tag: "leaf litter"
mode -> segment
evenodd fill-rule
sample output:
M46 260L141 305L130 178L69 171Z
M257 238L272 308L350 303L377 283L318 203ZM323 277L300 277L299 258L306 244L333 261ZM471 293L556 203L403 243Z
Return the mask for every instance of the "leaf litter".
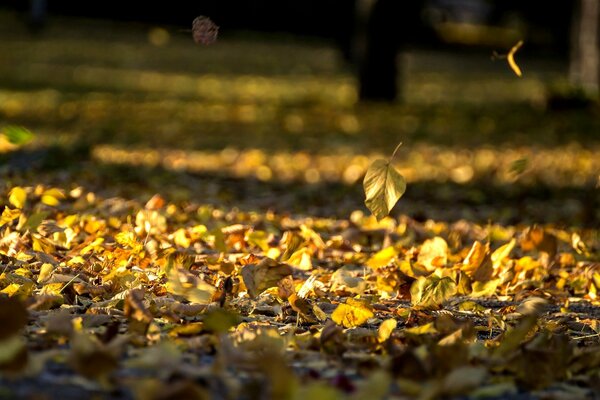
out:
M0 225L0 378L7 391L18 390L18 382L36 382L64 388L61 397L98 393L116 398L162 399L167 398L389 398L507 398L521 393L591 399L600 389L600 311L598 293L600 285L600 244L597 230L562 229L555 226L480 226L474 223L419 222L401 214L399 218L367 216L358 211L346 220L227 210L189 203L172 203L157 194L143 204L119 198L106 199L80 188L69 191L60 188L14 186L3 192Z

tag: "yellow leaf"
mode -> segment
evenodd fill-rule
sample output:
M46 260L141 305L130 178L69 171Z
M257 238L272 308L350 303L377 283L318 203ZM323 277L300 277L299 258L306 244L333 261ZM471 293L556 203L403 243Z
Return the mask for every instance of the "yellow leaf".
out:
M54 188L53 188L46 190L42 195L41 199L42 203L43 203L50 206L57 206L60 202L60 200L65 198L65 196L61 190Z
M25 190L23 188L19 187L14 187L9 193L9 202L15 207L19 209L22 209L25 205L27 199L27 195Z
M391 162L383 159L376 159L369 167L363 181L363 186L366 198L364 203L378 221L387 216L396 203L404 193L406 189L406 184L405 179L391 164Z
M390 246L383 249L373 255L366 263L366 265L375 270L379 268L387 266L392 260L396 257L397 253L394 247Z
M440 237L434 237L434 238L426 240L421 247L419 253L417 261L418 263L423 265L430 271L434 270L437 268L442 267L446 264L447 260L448 245L444 239Z
M457 290L455 281L448 277L441 278L434 275L427 277L419 277L412 285L410 290L411 296L411 304L425 308L436 308L455 294Z
M507 56L507 60L509 65L518 77L521 77L522 75L521 69L519 67L516 63L514 59L515 54L523 44L523 40L520 40L512 47Z
M181 268L172 268L168 274L168 281L165 288L171 293L181 296L187 299L188 301L200 304L209 304L216 289L211 285L205 282L198 277Z
M470 295L472 297L485 297L494 295L498 286L500 283L500 279L496 279L485 282L476 281L472 283L472 291Z
M339 304L337 308L332 313L331 317L334 322L347 328L355 327L364 324L366 321L374 316L370 306L365 302L353 299L348 299L345 304Z
M1 217L0 215L0 227L12 221L17 218L21 215L21 210L17 209L11 209L7 207L3 210Z
M287 261L287 263L301 270L307 271L312 269L311 251L307 247L301 248L292 254Z
M423 325L405 329L404 332L409 334L414 335L433 334L438 332L436 330L433 322L428 323Z
M37 281L38 283L42 283L49 279L50 276L54 269L53 265L48 263L44 263L40 268L40 270Z
M508 257L516 244L516 240L513 238L511 241L501 246L492 253L491 258L494 268L498 268L503 260Z
M391 318L382 322L378 329L378 340L380 343L386 341L390 336L393 331L396 327L397 326L397 322L395 319Z
M489 252L489 244L484 245L477 241L475 241L470 251L465 259L461 268L473 281L485 282L492 278L493 268Z

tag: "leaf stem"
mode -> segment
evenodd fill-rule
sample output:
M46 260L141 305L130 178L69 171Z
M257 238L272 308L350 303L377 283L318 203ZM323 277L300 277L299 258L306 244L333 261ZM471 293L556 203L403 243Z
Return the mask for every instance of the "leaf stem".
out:
M402 146L403 142L399 142L399 143L394 150L392 154L390 159L390 163L392 163L397 152L401 146Z

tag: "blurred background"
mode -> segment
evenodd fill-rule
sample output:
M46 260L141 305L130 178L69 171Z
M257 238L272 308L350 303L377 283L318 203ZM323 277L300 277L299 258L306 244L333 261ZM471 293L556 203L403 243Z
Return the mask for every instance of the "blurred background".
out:
M377 157L389 157L398 142L404 142L394 163L409 182L407 192L394 211L421 220L457 221L464 218L513 224L538 222L597 227L600 223L600 108L598 104L598 0L556 1L431 0L404 2L393 0L309 0L286 2L271 0L219 0L154 2L5 0L0 7L0 127L23 126L34 133L34 140L21 148L0 139L0 186L49 184L69 190L80 185L105 197L120 196L144 199L157 192L174 201L345 218L355 209L364 210L361 183L368 164ZM218 40L210 46L198 45L192 40L191 25L197 15L209 16L220 28ZM520 39L525 43L514 55L523 77L517 77L505 57Z

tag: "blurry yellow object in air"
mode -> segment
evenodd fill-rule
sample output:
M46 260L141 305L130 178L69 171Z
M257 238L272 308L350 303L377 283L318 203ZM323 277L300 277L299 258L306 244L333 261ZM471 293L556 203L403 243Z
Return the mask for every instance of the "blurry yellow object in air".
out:
M516 63L514 59L514 55L523 44L523 40L520 40L512 47L507 56L508 64L518 77L522 77L522 72L518 65Z

